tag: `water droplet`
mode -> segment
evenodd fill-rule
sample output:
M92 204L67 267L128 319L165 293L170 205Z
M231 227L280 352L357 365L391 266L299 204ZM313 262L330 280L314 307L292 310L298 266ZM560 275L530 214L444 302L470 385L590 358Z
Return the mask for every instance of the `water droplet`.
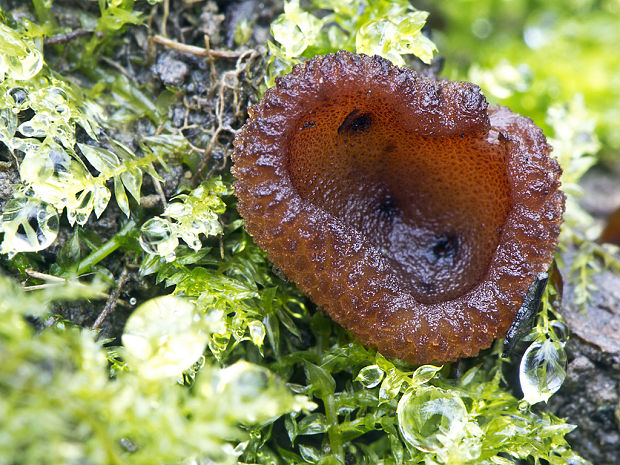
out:
M173 233L171 223L163 218L156 217L145 222L141 228L141 232L139 240L143 250L149 253L167 257L174 253L174 251L178 245L178 237Z
M208 335L202 329L200 314L189 300L184 298L169 295L152 299L139 306L132 314L126 324L122 340L127 352L128 360L141 375L150 378L178 376L185 370L191 367L200 357L207 343Z
M57 105L55 108L56 113L62 118L66 121L68 121L71 116L71 111L69 107L65 104L60 104L62 105Z
M121 438L119 441L120 445L126 450L131 453L135 452L139 449L138 448L130 439L126 438Z
M10 96L13 101L14 101L16 106L19 107L23 106L27 103L28 99L28 92L24 89L19 87L15 87L7 90L7 96Z
M12 145L11 141L13 140L16 131L18 126L18 118L16 114L10 109L0 109L0 141L4 142L7 146L11 147Z
M201 242L197 236L195 236L190 240L186 240L188 246L194 250L198 250L202 247L202 243Z
M40 51L29 41L24 40L19 37L18 33L7 26L0 23L0 46L5 49L12 51L0 55L0 68L5 74L8 70L9 77L15 80L28 80L35 76L43 68L43 57ZM5 47L7 43L10 44L10 48ZM15 50L19 50L16 54Z
M30 252L42 250L50 246L57 237L59 226L58 214L52 205L34 198L20 197L11 200L6 204L0 220L1 228L5 235L1 250L4 253L14 254L18 252Z
M529 346L522 358L519 371L520 381L521 387L524 394L524 400L530 404L534 404L542 401L546 401L561 387L566 375L566 368L567 360L563 345L550 340L545 340L543 343L536 341Z
M76 211L75 219L74 221L78 223L76 224L83 225L84 225L88 219L89 215L90 212L87 213Z
M471 26L472 33L479 39L486 39L491 33L493 29L493 25L488 19L484 18L478 18L474 20Z
M52 86L47 88L46 99L50 100L53 104L59 105L64 104L68 99L67 93L63 88L56 86Z
M45 137L47 128L44 128L38 125L31 121L23 122L19 127L19 132L25 137Z
M266 332L265 326L259 321L255 320L248 323L249 333L250 331L250 337L253 343L257 346L262 346L264 338L265 338Z
M468 412L461 398L450 392L441 390L435 387L430 386L410 391L403 396L398 404L397 413L399 426L402 436L407 442L420 450L430 452L441 450L448 443L459 442L466 434L466 426L468 422Z
M103 212L106 208L108 204L111 197L111 193L106 186L96 186L93 192L94 192L93 206L96 216L99 217Z
M578 456L567 458L566 465L591 465L591 462L588 461Z
M361 369L355 380L361 382L364 387L369 388L373 388L377 386L382 380L384 375L384 371L377 365L370 365L372 366L367 366Z
M567 326L564 322L557 320L553 320L550 324L552 330L557 339L561 343L566 343L569 338L569 330Z
M197 395L202 395L208 399L215 399L223 404L235 410L236 419L253 424L261 422L284 413L282 405L292 401L290 390L267 369L245 361L238 361L232 365L212 373L211 377L202 373L198 378L194 389ZM256 399L263 399L263 402L257 402Z

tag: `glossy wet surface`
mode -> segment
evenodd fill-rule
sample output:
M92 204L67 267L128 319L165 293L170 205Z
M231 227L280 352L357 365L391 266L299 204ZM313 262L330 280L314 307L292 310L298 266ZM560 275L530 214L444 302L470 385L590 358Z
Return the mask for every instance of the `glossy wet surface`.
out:
M455 298L472 288L483 277L496 246L510 205L504 148L497 144L465 135L424 137L415 133L416 121L400 108L398 100L387 95L364 99L365 106L360 106L356 94L345 94L306 113L290 134L288 164L291 180L301 197L359 231L388 258L403 276L418 301L428 303Z

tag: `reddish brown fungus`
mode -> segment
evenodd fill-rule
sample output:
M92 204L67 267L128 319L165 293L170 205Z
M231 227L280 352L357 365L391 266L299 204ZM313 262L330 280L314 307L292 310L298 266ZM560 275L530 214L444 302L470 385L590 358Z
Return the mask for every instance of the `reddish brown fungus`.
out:
M308 60L281 79L250 112L250 118L235 142L234 169L238 206L248 229L273 262L336 321L382 353L416 363L441 362L474 355L506 333L536 274L547 269L556 248L565 196L558 190L560 170L540 129L529 120L503 107L489 107L479 88L471 83L429 80L410 70L397 68L384 59L341 52Z

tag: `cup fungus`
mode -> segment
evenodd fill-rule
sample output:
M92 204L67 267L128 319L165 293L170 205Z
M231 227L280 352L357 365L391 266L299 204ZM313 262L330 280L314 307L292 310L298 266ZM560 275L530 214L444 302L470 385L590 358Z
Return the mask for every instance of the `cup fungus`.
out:
M560 169L541 130L532 121L503 107L489 106L479 88L471 83L429 79L380 58L341 52L311 59L280 79L250 111L250 118L235 141L234 170L239 210L246 222L247 229L276 265L336 321L355 334L364 343L382 352L414 363L443 362L474 355L507 332L536 274L546 271L557 243L565 197L559 189Z

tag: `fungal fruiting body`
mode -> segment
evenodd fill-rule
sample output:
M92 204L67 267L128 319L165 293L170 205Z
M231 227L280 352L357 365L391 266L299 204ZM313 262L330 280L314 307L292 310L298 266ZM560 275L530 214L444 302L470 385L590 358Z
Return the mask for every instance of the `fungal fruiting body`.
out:
M402 69L381 58L340 52L311 59L280 79L250 111L250 118L235 141L233 174L239 210L256 243L267 252L270 260L323 310L368 346L377 347L381 353L415 363L444 362L476 354L506 333L536 274L546 270L556 247L564 205L564 195L559 189L560 170L540 129L529 120L503 107L489 106L479 88L471 83L427 79L408 69Z

